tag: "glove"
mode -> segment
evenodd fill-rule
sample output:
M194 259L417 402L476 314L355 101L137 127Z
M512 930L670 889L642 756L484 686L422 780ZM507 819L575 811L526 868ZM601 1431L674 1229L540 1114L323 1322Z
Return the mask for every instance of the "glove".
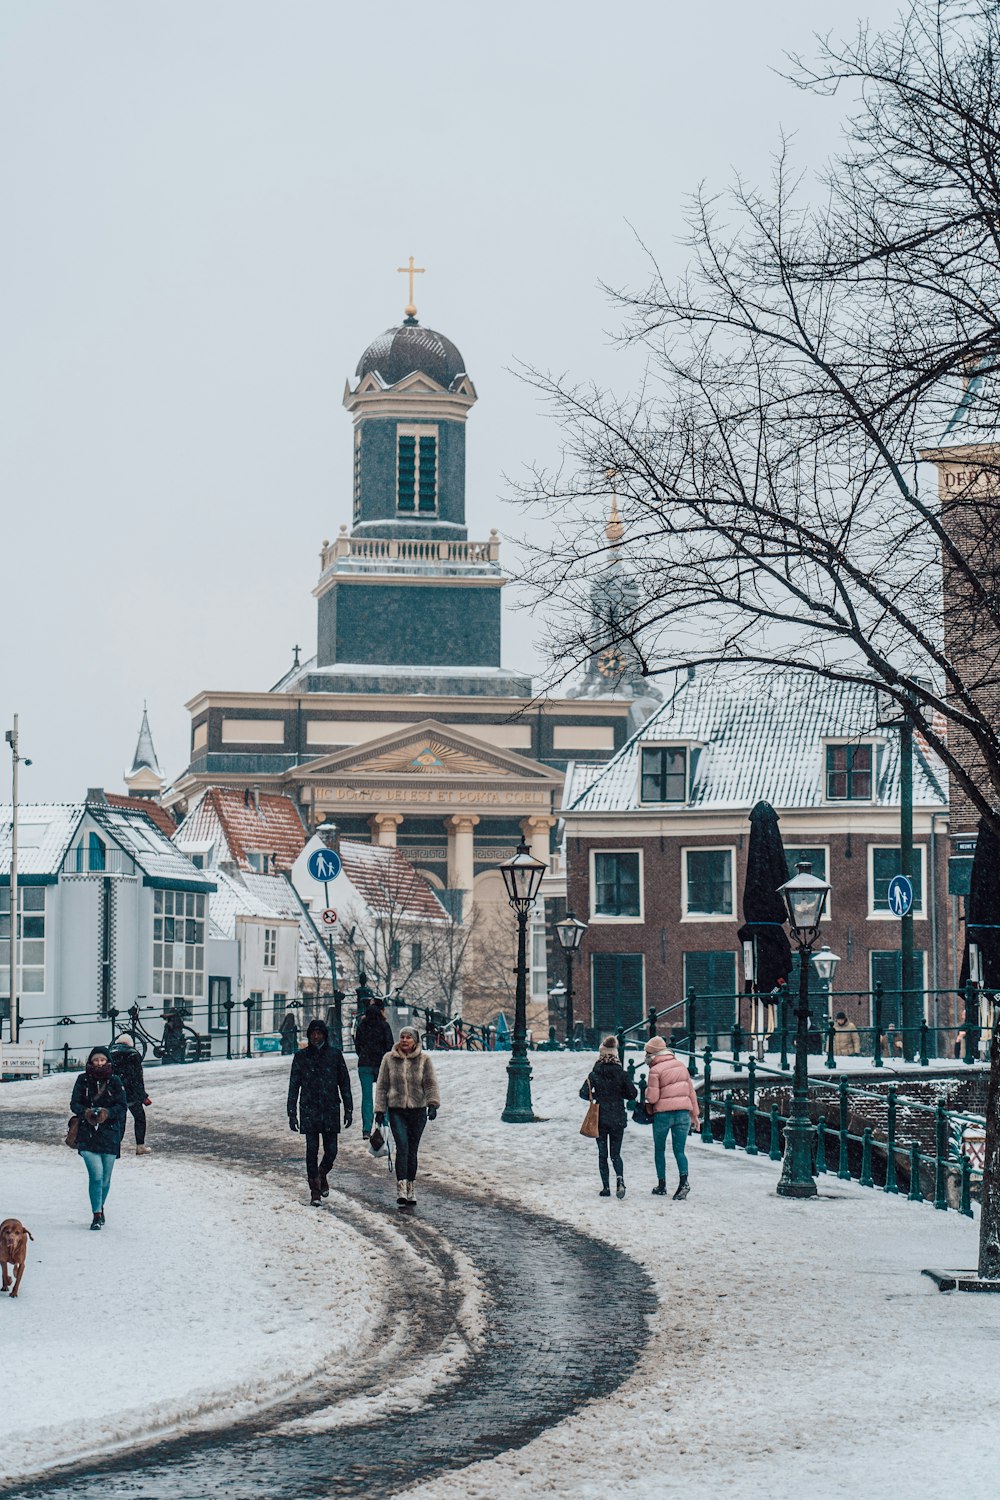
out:
M99 1123L98 1114L93 1109L89 1108L84 1111L84 1120L93 1127L96 1127Z
M348 1129L352 1125L353 1119L353 1111L345 1111L344 1118L344 1130Z
M153 1104L151 1099L148 1095L144 1097L142 1102L145 1107L149 1107Z
M107 1109L102 1107L97 1111L97 1122L100 1126L108 1120L108 1113Z
M385 1126L386 1122L386 1116L385 1112L379 1112L375 1114L375 1123L381 1126Z
M293 1113L289 1113L288 1117L290 1130L297 1133L299 1130L299 1126L297 1118Z
M437 1106L428 1106L428 1120L433 1121L436 1119L438 1110Z

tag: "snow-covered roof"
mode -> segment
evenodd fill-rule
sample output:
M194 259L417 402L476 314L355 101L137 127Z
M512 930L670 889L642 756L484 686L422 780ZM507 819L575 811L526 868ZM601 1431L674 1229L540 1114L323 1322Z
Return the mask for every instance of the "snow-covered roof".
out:
M338 847L345 874L368 906L375 914L390 909L399 920L417 922L449 922L449 917L429 882L415 870L399 849L341 840Z
M248 874L252 869L247 855L254 852L275 856L276 869L290 869L306 842L306 832L294 802L288 797L278 794L245 792L234 788L210 787L177 829L174 842L183 848L214 846L216 862L232 861Z
M140 770L145 769L149 770L162 779L162 774L152 740L147 711L144 705L141 724L136 748L131 769L126 775L133 778Z
M177 826L174 818L170 811L151 799L125 796L120 794L106 793L108 803L114 807L131 809L141 813L150 819L168 838L172 838Z
M145 809L115 806L105 801L70 804L20 804L18 819L18 868L21 875L58 875L82 819L86 813L118 847L126 852L149 882L180 888L212 889L212 881L194 866L149 817ZM11 804L0 805L0 872L9 875L11 856Z
M685 679L672 696L565 807L575 812L640 810L639 761L641 746L651 743L679 743L692 747L688 809L748 809L764 799L780 810L829 806L824 796L824 740L871 736L885 742L875 766L875 806L898 805L900 799L898 734L879 729L875 686L828 681L811 673L788 670L764 672L730 669ZM913 787L915 804L947 807L947 773L938 758L915 736Z

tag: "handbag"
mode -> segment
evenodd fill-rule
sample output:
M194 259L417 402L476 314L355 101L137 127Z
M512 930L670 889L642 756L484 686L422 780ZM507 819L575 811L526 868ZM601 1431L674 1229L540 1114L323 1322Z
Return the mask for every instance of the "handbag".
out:
M587 1082L590 1096L590 1102L580 1130L581 1135L595 1139L599 1136L599 1103L594 1097L589 1075Z
M379 1157L385 1153L385 1136L380 1128L377 1125L371 1132L369 1138L369 1147L371 1152L375 1157Z
M73 1150L77 1149L77 1145L79 1126L79 1117L75 1114L70 1117L65 1138L65 1145Z

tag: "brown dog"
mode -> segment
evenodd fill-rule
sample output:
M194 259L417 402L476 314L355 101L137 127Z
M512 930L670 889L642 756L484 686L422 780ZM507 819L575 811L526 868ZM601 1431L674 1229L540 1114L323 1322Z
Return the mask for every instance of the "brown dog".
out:
M13 1266L14 1278L10 1296L16 1299L24 1271L27 1251L27 1240L34 1238L18 1219L8 1219L0 1223L0 1264L3 1292L7 1292L10 1285L8 1265Z

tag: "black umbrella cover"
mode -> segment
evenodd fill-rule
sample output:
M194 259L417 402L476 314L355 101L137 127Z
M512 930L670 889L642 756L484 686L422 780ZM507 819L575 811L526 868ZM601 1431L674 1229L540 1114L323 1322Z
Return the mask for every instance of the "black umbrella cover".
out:
M778 815L769 803L762 801L756 804L749 815L751 825L743 899L744 924L736 934L740 941L756 940L756 990L762 994L770 993L776 986L785 984L792 967L792 953L784 926L787 916L784 901L777 889L788 879L787 864L778 824Z
M959 983L964 987L969 977L969 942L978 943L983 977L983 988L992 992L1000 991L1000 837L981 817L979 825L966 908L966 943Z

